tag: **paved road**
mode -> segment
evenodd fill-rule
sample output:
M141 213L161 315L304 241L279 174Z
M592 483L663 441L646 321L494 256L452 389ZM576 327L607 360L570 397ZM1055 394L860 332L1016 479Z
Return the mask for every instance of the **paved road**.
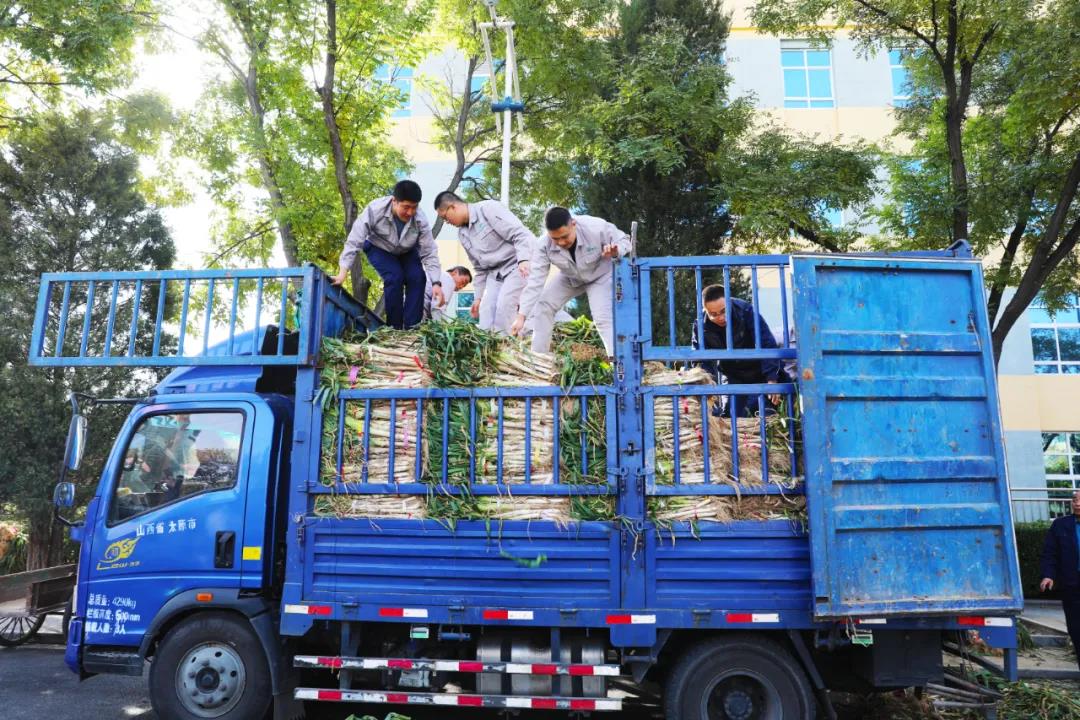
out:
M157 716L151 709L145 676L140 678L111 675L97 676L82 683L63 663L63 646L56 644L30 644L17 648L0 648L0 715L6 720L84 720L91 717L106 720L156 720ZM353 712L359 717L369 714L382 719L393 709L415 720L495 720L501 716L495 712L468 710L458 713L438 708L425 709L400 706L324 705L308 712L308 720L344 720ZM565 720L566 714L531 713L526 716L530 720ZM624 720L649 720L651 713L619 713ZM49 636L54 641L58 641L60 636Z

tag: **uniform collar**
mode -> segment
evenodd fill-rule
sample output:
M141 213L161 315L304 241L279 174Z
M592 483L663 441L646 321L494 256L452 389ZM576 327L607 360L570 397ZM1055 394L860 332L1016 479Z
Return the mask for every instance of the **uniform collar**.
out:
M412 219L408 221L401 221L392 211L393 196L386 196L385 216L391 220L391 221L404 222L404 226L408 226Z
M469 203L467 207L468 207L468 227L470 228L478 221L479 217L478 218L477 203Z

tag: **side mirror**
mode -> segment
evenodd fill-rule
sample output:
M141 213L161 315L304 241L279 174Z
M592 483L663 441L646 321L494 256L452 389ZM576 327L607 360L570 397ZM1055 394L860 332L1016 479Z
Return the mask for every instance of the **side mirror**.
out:
M85 416L77 414L72 417L69 429L67 441L66 462L67 469L71 471L77 471L81 465L86 444L87 420Z
M56 507L60 507L69 508L73 506L75 502L75 487L74 483L65 481L57 484L54 489L53 498L53 502Z

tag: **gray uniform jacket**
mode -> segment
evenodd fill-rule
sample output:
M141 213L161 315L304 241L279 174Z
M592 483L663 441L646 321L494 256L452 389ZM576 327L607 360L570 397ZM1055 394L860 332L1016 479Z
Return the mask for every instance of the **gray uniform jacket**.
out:
M459 240L474 268L473 284L477 301L482 297L488 276L516 271L516 264L531 260L536 238L506 206L495 200L485 200L469 204L469 224L458 229Z
M574 218L577 230L575 257L570 252L557 246L545 232L537 244L532 257L528 282L520 300L520 315L529 316L544 287L551 265L558 267L562 274L573 285L583 286L600 279L609 278L612 272L611 259L601 256L604 245L615 244L621 257L630 251L630 237L611 223L601 218L577 214Z
M438 254L428 221L420 210L404 228L400 238L393 219L391 207L392 195L373 200L356 219L350 232L339 260L339 269L350 269L357 254L363 247L366 240L374 246L395 255L402 255L418 245L421 262L430 281L439 281L441 273Z

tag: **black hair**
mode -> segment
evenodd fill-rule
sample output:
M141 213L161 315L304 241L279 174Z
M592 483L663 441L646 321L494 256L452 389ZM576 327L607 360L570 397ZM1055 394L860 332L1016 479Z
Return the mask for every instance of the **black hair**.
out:
M702 292L702 299L703 303L711 302L725 297L724 287L719 284L712 284L705 287Z
M434 208L437 212L445 205L457 202L463 202L463 200L453 192L448 190L444 190L437 194L434 201Z
M394 199L400 202L403 201L419 203L422 198L422 192L420 187L415 181L404 179L395 184L392 194Z
M457 266L450 268L448 272L455 273L463 275L469 279L467 280L471 283L473 279L471 271L467 268L463 266Z
M544 218L545 228L550 231L555 230L568 225L571 219L571 214L569 210L563 207L557 206L553 206L546 211Z

